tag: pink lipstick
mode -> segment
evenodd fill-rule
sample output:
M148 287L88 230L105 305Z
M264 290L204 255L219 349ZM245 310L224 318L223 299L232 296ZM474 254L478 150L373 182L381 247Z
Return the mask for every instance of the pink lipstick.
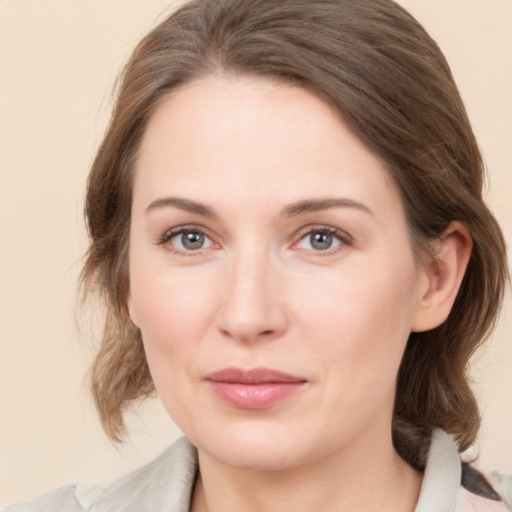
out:
M269 407L296 392L308 381L304 378L294 376L275 370L264 368L256 368L248 371L236 368L227 368L210 374L205 378L214 393L229 404L239 408L248 409L263 409Z

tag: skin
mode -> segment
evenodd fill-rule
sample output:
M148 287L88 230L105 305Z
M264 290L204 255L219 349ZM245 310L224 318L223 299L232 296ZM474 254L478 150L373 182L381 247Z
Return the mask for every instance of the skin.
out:
M469 236L462 225L453 223L435 247L438 259L420 267L413 256L405 214L397 191L380 159L369 151L326 104L303 89L255 78L216 76L187 85L171 94L157 109L147 127L136 166L130 239L130 289L128 304L132 321L140 328L154 384L170 416L198 448L200 471L192 505L192 511L273 510L413 511L422 478L398 456L391 444L391 426L397 372L410 331L433 328L447 318L472 248ZM217 397L204 377L225 367L276 369L306 380L298 391L270 406L259 410L237 408ZM183 237L184 228L200 242L192 250ZM327 249L320 247L310 235L321 237L327 228ZM315 209L296 206L303 201L317 201ZM342 204L317 203L326 199L342 200Z

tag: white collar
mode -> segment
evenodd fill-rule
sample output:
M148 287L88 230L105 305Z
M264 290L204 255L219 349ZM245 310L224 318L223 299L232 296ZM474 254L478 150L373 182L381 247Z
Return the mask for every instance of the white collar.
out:
M417 505L414 512L453 512L456 510L457 500L460 488L461 476L461 463L459 454L449 436L443 431L439 429L435 429L432 434L432 438L428 457L419 498Z

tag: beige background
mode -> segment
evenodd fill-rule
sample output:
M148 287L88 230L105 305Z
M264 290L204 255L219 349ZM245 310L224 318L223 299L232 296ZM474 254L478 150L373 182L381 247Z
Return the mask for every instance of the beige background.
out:
M82 199L87 170L104 129L110 105L110 90L117 72L137 40L161 17L170 5L166 0L0 0L0 445L0 499L2 503L28 498L61 484L79 480L103 483L154 456L179 434L155 401L146 405L139 416L130 417L132 432L129 443L116 450L102 434L84 384L84 376L91 354L91 334L88 329L78 337L74 319L75 284L86 242L82 219ZM491 186L488 198L511 243L512 237L512 174L510 170L512 154L512 0L405 0L401 2L420 19L445 51L461 89L490 170ZM508 308L488 349L473 370L485 418L481 439L481 465L487 468L497 466L512 473L512 324L509 299Z

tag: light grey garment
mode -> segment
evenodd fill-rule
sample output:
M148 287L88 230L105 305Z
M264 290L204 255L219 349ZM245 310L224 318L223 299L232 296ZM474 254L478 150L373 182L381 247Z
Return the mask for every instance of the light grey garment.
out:
M150 463L130 473L107 487L98 494L83 488L79 485L71 485L58 489L29 502L16 504L6 508L5 512L161 512L188 512L190 504L190 496L195 479L197 467L197 452L191 443L183 437Z
M189 512L190 498L197 471L197 451L186 438L181 438L155 460L133 472L97 493L75 485L60 488L33 501L10 506L3 512ZM504 502L498 502L478 497L461 488L461 462L458 453L449 436L440 430L435 430L433 437L420 495L415 512L512 512L510 505L512 498L512 477L501 474L495 474L494 483L499 493L504 495Z

